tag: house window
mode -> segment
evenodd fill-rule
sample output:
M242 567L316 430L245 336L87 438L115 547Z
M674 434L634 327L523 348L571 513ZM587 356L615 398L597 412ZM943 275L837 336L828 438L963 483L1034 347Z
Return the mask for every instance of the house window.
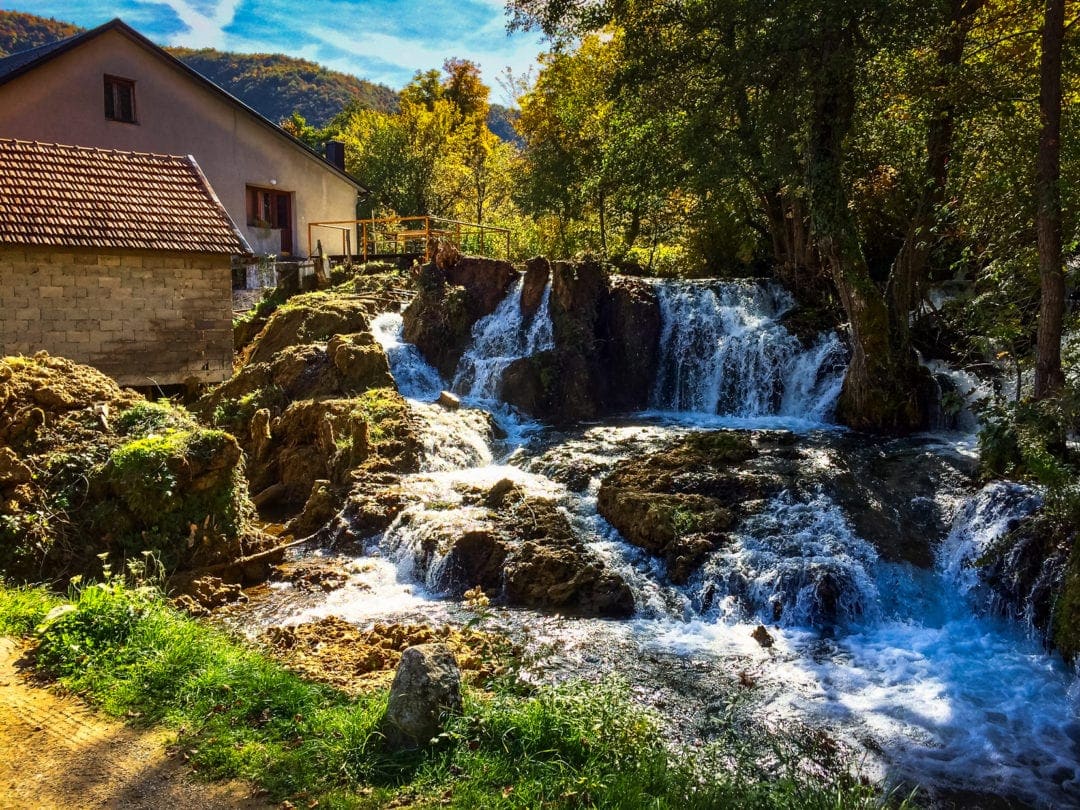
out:
M104 78L104 93L105 117L109 120L130 123L136 123L134 81L107 75Z
M247 223L249 227L276 229L280 231L280 249L283 254L291 254L293 248L292 241L292 193L285 191L248 186L246 190L247 204Z

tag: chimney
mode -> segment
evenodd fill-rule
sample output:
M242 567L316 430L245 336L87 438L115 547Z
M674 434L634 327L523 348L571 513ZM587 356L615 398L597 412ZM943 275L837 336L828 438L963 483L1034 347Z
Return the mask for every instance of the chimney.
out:
M325 156L327 161L342 171L345 171L345 146L343 142L335 140L330 140L326 143L325 150Z

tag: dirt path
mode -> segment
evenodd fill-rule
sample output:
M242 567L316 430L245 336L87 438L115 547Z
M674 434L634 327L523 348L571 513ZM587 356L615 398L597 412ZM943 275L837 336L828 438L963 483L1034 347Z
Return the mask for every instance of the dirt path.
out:
M40 808L113 808L125 810L239 808L267 807L264 803L247 798L251 788L238 783L201 783L182 762L165 753L166 736L161 732L137 730L96 714L77 698L57 696L48 690L29 685L17 664L23 651L12 639L0 637L0 810Z

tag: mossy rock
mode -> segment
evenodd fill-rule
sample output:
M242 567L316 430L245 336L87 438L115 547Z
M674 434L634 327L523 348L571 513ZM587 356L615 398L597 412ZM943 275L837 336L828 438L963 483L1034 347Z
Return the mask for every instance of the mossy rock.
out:
M1066 660L1070 662L1075 661L1080 653L1080 546L1074 542L1061 590L1053 609L1052 642Z
M326 341L335 335L362 332L368 329L368 308L366 302L356 296L335 292L316 292L293 297L274 312L264 328L251 344L243 359L243 365L272 361L277 354L287 347Z
M124 391L94 369L41 354L34 358L5 358L0 364L4 391L0 401L0 426L19 437L0 460L7 471L0 483L0 572L16 578L59 579L74 574L101 575L101 554L114 561L153 552L171 570L231 560L261 548L268 540L254 528L239 446L230 433L202 428L187 411L166 401L150 402L133 392ZM38 414L28 422L26 413Z

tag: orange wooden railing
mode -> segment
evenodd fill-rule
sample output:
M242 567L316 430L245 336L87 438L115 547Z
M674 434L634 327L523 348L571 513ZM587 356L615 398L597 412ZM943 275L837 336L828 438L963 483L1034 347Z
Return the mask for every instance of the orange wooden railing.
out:
M505 253L504 258L509 259L511 248L511 231L506 228L424 215L405 217L390 217L308 223L308 255L313 255L313 230L320 228L340 232L343 256L352 256L351 237L354 230L359 229L358 255L366 262L371 255L398 255L407 253L410 243L422 242L425 263L430 261L439 239L447 240L464 252L473 244L478 255L486 255L489 237L501 242ZM380 246L387 248L393 245L393 250L380 250Z

